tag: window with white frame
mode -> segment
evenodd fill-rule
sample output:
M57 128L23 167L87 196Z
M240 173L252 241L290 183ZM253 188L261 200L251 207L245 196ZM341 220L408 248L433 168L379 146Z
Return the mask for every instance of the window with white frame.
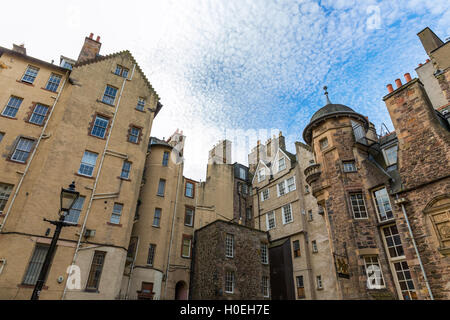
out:
M146 100L144 98L140 97L139 96L136 108L137 109L141 111L144 111L145 106L146 102Z
M235 273L232 271L227 271L225 275L225 292L228 293L232 293L234 292L235 278Z
M225 249L226 257L231 258L235 257L234 256L234 236L231 234L226 234L225 247Z
M23 280L23 284L28 285L35 285L38 279L41 270L44 263L45 259L49 246L47 245L36 244L33 254L29 262L27 270Z
M192 237L188 235L183 235L182 244L182 252L181 256L184 258L190 258L191 256Z
M95 167L98 154L92 152L86 151L85 152L81 161L80 167L78 172L79 174L91 177L93 173Z
M293 222L292 208L291 204L289 204L282 207L283 220L283 224L287 224Z
M31 66L28 66L26 71L21 80L21 81L26 82L32 84L35 80L39 71L39 68L35 67L30 65Z
M110 105L114 105L114 104L118 89L109 85L107 85L103 96L102 101L103 102Z
M356 172L357 170L356 166L355 161L345 161L344 163L343 161L343 166L344 172Z
M54 74L52 73L46 85L46 88L44 89L54 92L56 92L59 86L60 82L62 78L60 75Z
M366 273L367 279L367 288L370 289L381 289L385 287L384 279L383 276L381 268L377 256L365 256L364 259Z
M127 161L124 161L120 177L123 179L129 179L130 175L131 167L131 162Z
M129 130L129 134L128 141L134 143L138 144L142 129L137 127L131 126Z
M396 145L383 149L383 153L385 161L387 166L391 166L397 164L397 153L398 147L399 146Z
M269 260L268 253L268 245L264 243L261 243L261 261L263 264L267 264L269 263L268 258Z
M16 145L13 153L11 157L11 160L19 162L24 163L26 162L28 158L32 148L35 141L34 140L21 137Z
M389 220L394 219L394 217L392 209L390 203L389 196L387 192L386 188L382 188L373 192L375 204L378 215L379 221L381 222Z
M6 205L12 191L13 187L13 185L8 184L0 183L0 214L2 213Z
M105 117L97 115L94 122L91 132L91 135L96 137L103 138L101 139L105 138L106 133L109 123L109 119Z
M367 219L368 217L366 209L364 200L363 195L362 193L351 193L350 196L350 200L354 218L357 219Z
M285 181L282 182L277 184L277 187L278 197L282 196L286 194L285 187Z
M312 251L313 253L317 253L318 251L317 243L316 240L313 240L312 243Z
M268 200L269 198L269 190L268 188L264 190L261 193L261 200L262 202Z
M276 226L275 216L275 212L273 211L268 213L267 212L266 218L267 230L270 230L275 228Z
M49 108L49 107L44 105L38 104L36 104L30 117L29 122L32 123L39 125L41 125L43 124L48 112Z
M262 277L261 285L263 297L268 298L270 296L269 287L269 277L265 276Z
M258 182L260 182L264 180L265 180L265 169L263 168L259 170L258 173Z
M189 207L186 207L185 210L185 222L184 222L186 226L188 226L192 227L194 223L194 209Z
M279 159L278 162L278 171L282 171L282 170L286 169L286 162L284 157L283 157Z
M8 101L8 102L6 106L2 112L2 115L7 117L14 118L16 115L22 102L23 102L23 99L18 97L12 96L11 96Z
M85 197L83 196L79 196L79 198L77 199L68 213L65 217L64 221L68 223L77 224L79 220L79 219L82 209L85 199Z
M122 215L123 204L115 203L114 202L113 211L110 219L110 223L114 224L118 224L120 223L121 213Z
M316 281L317 289L323 289L323 283L322 278L319 274L319 276L316 276Z
M287 187L287 191L290 192L294 191L296 190L295 177L295 176L292 177L286 180Z
M155 208L154 215L153 223L152 226L155 227L160 227L160 225L162 209L158 208Z

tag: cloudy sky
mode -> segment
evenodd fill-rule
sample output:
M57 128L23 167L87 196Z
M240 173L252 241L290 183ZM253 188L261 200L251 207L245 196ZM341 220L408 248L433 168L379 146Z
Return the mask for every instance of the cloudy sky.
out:
M428 25L443 40L450 36L450 2L446 0L423 1L347 0L192 0L137 1L95 0L59 1L42 0L38 1L10 1L2 4L0 45L10 48L12 43L25 44L29 55L48 61L59 61L60 55L76 58L86 36L91 32L101 36L102 48L101 55L127 49L131 51L157 91L164 106L154 124L152 135L166 139L179 127L187 137L185 151L185 175L195 179L204 179L209 148L225 136L237 144L233 160L247 164L246 149L258 139L266 141L269 135L282 130L287 140L288 150L294 151L294 141L302 141L302 132L314 112L325 104L322 87L327 84L332 102L344 104L365 115L379 128L382 123L393 129L382 98L387 92L386 85L408 72L415 78L415 68L427 58L416 34Z

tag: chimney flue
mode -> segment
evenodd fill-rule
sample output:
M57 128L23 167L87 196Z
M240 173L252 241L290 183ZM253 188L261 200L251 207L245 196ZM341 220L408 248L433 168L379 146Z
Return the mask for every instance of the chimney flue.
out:
M406 82L407 83L411 81L411 77L409 73L405 73L404 75Z
M402 85L402 83L400 79L396 79L395 81L397 88L400 88Z
M92 39L93 39L94 33L90 33L89 38Z
M389 93L390 93L394 91L393 88L392 84L388 84L387 87Z

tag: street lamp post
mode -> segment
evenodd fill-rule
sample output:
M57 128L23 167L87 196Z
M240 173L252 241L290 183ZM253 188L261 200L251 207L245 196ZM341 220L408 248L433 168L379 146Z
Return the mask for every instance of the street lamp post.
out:
M68 189L62 188L60 198L60 216L59 220L55 221L48 220L44 218L43 220L52 224L56 226L55 232L53 236L52 241L48 250L37 281L32 294L31 300L38 300L42 289L45 283L53 258L56 248L57 242L59 238L62 228L68 226L74 226L74 224L69 223L65 222L66 215L70 210L79 197L79 192L75 191L75 182L72 182Z

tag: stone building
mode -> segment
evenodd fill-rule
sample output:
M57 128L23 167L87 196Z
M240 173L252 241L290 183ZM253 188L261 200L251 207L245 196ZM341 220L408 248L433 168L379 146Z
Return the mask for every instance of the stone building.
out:
M268 231L270 243L269 247L272 282L272 299L337 299L336 276L333 267L327 232L324 220L306 182L303 171L314 159L310 148L300 142L296 142L296 155L287 151L285 145L285 139L281 132L279 136L268 140L265 145L259 142L249 155L253 176L252 187L254 219L255 229Z
M197 300L261 300L270 299L270 275L267 233L235 223L221 220L216 221L195 231L191 283L190 299Z
M187 299L189 288L192 244L196 211L197 182L183 177L184 162L183 151L185 136L178 131L166 141L151 137L149 147L149 153L146 160L142 187L139 198L139 206L135 219L128 254L128 261L123 281L122 292L122 298L129 299L162 299L166 300Z
M41 299L116 299L119 294L143 171L152 122L161 108L157 94L130 53L125 51L105 56L100 55L100 38L91 34L85 41L76 63L59 66L28 56L23 46L14 46L13 51L0 47L0 168L0 299L29 299L40 270L53 233L53 226L42 219L58 220L60 190L74 181L81 196L65 220L75 226L63 228L44 289L41 293ZM81 280L72 291L66 287L67 277L66 271L71 264L77 266Z
M315 162L305 170L306 180L312 187L312 192L324 212L338 276L338 289L342 299L431 299L449 299L449 293L448 226L450 222L448 212L450 203L449 190L450 128L444 116L438 111L443 100L438 98L439 90L432 89L434 105L421 81L405 74L406 84L402 85L400 79L396 80L397 90L388 85L389 93L384 99L396 131L380 138L368 118L343 105L331 103L327 96L327 104L314 114L303 133L304 139L314 152ZM448 45L438 41L429 29L419 33L426 50L430 55L432 65L439 69L432 73L437 79L448 105L448 81L449 75L448 54L431 54L440 50L447 50Z

